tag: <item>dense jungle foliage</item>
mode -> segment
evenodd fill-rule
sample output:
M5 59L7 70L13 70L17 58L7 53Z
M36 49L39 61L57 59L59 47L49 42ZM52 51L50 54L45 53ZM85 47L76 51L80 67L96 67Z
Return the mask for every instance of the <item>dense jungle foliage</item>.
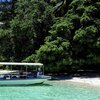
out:
M0 61L21 62L40 62L44 64L45 66L45 71L48 72L69 72L79 70L95 70L100 71L100 17L100 0L0 0Z

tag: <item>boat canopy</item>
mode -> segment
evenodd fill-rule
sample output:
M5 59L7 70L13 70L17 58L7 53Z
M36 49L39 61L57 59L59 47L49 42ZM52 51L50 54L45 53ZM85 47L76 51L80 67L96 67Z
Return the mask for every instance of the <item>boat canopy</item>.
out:
M0 65L16 65L29 66L43 66L43 64L41 63L26 63L14 62L0 62Z

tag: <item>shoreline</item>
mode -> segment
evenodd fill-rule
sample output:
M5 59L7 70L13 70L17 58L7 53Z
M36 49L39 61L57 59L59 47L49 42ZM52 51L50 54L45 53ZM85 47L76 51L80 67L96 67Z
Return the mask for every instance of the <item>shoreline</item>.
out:
M60 80L60 81L67 82L73 82L78 83L87 84L93 86L100 86L100 77L90 78L86 78L78 77L74 77L71 79Z
M67 78L63 77L61 78L57 78L59 79L55 81L68 82L73 82L78 83L87 84L93 86L100 86L100 77L99 76L97 77L71 77ZM0 70L0 74L5 74L13 72L17 72L16 71L4 70ZM64 79L63 80L63 78L64 78ZM54 78L54 80L55 80L55 79Z

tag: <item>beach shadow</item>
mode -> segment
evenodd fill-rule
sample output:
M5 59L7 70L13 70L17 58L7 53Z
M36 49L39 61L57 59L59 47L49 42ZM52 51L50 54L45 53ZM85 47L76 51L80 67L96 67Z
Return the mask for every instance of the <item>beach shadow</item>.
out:
M83 71L79 71L72 73L72 78L76 77L79 78L100 78L100 71L87 71L81 70Z
M62 75L60 76L54 76L50 79L48 80L50 81L54 81L59 80L57 81L62 80L69 80L73 78L71 75L66 76Z

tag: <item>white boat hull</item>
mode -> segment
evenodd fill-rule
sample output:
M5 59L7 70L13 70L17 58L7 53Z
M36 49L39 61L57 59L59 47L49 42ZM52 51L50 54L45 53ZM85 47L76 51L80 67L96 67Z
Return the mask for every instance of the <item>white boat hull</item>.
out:
M0 80L0 86L2 86L9 85L7 86L12 85L30 85L35 84L42 83L48 79L40 79L36 78L38 79L26 79L12 80Z

